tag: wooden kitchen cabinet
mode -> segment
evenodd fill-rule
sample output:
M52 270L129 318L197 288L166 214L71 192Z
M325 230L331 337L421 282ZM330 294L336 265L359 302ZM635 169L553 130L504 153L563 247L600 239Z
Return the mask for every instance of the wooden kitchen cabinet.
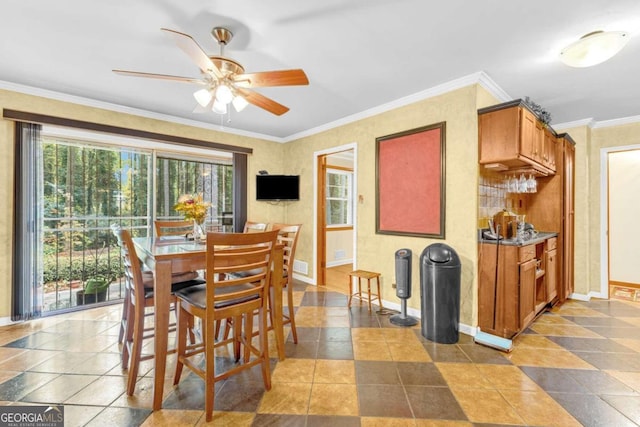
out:
M536 311L536 259L531 259L519 265L519 275L519 330L523 330L528 325L532 322L535 317Z
M543 153L542 162L544 166L555 172L556 170L556 146L557 142L555 133L549 128L544 129Z
M553 301L557 296L557 249L554 248L547 251L546 256L546 273L545 277L546 287L546 296L549 301Z
M509 169L526 172L528 170L543 175L550 175L554 173L555 169L549 159L548 151L550 147L551 139L547 139L547 132L555 137L553 130L544 126L533 112L520 100L478 110L479 130L479 163L490 169L504 170Z
M546 239L540 239L531 244L520 246L480 242L479 247L479 260L478 325L482 331L509 339L526 329L541 311L551 304L555 295L548 288L555 288L556 266L555 262L556 238L551 237Z
M528 199L526 217L537 229L557 232L555 262L553 276L555 283L557 301L562 303L573 293L574 285L574 191L574 183L575 143L568 134L559 134L555 141L555 159L556 173L552 176L537 178L537 193ZM546 280L553 280L549 276Z

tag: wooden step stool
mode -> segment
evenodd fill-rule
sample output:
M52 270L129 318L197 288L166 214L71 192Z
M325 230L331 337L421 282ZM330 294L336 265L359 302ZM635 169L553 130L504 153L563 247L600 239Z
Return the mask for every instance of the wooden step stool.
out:
M362 292L361 279L367 279L367 287L368 305L369 313L372 310L371 305L372 301L377 299L381 310L383 309L380 294L380 273L363 270L356 270L348 273L349 285L349 291L348 308L350 308L352 299L355 295L362 301ZM377 282L377 293L371 293L371 279L375 278ZM358 281L358 292L353 292L353 277L357 277Z

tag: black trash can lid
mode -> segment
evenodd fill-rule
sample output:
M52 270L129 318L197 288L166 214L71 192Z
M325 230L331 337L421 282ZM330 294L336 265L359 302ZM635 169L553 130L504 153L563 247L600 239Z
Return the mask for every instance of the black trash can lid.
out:
M455 250L449 246L445 244L440 243L436 243L429 246L424 250L422 255L423 263L427 258L431 263L446 264L449 266L455 266L460 265L460 261L458 256Z

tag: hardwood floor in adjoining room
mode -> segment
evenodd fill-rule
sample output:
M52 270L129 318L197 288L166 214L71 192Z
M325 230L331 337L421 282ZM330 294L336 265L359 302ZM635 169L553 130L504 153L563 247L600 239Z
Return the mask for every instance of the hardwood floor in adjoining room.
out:
M343 293L348 295L348 275L353 269L353 265L351 264L338 265L340 266L331 267L326 269L326 288L334 291Z
M570 301L543 314L514 341L514 350L508 354L473 343L473 339L461 333L457 344L437 344L422 337L420 326L405 328L391 324L388 315L368 311L367 305L357 302L348 310L346 293L296 282L294 287L298 344L294 344L289 333L285 346L286 359L279 362L275 351L271 352L272 389L265 392L259 367L218 383L216 395L213 425L252 426L446 426L503 425L586 426L640 426L640 304L616 300ZM199 377L187 373L177 387L172 385L175 356L169 356L163 410L152 412L152 362L143 362L134 397L126 396L126 372L120 367L120 349L117 343L121 307L113 305L9 326L0 327L0 405L64 405L65 425L204 426L204 383ZM216 363L231 364L230 351L219 351Z

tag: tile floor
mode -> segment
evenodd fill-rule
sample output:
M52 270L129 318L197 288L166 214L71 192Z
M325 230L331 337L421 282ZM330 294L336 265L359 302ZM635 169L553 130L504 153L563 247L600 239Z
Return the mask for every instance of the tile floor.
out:
M364 304L347 309L345 294L296 283L296 297L299 343L286 342L287 360L280 362L272 357L272 389L265 393L258 369L231 378L218 385L213 425L227 426L468 426L519 425L554 426L640 426L640 303L621 301L571 301L541 316L526 332L516 339L514 351L507 354L475 344L470 337L461 334L458 344L435 344L422 337L419 327L407 329L391 325L387 314L369 314ZM163 411L151 412L152 364L144 361L135 396L127 397L117 341L120 306L110 306L0 328L0 405L64 404L66 426L161 426L204 425L203 382L193 374L184 375L178 387L171 386L173 358L169 361Z

